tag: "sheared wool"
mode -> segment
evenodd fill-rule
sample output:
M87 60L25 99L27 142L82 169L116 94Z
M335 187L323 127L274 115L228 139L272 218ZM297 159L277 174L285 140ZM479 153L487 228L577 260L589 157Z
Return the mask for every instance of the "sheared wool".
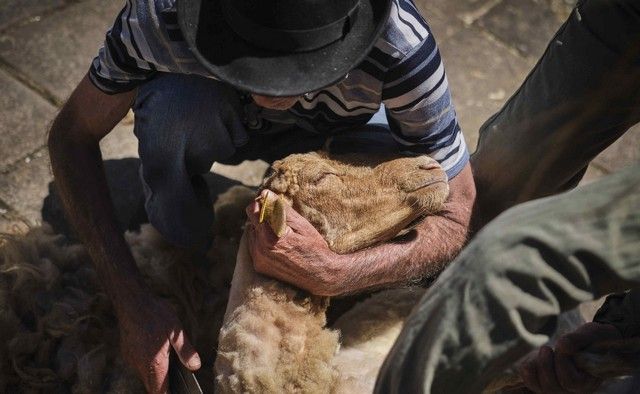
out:
M46 224L22 234L3 235L0 249L0 392L52 392L94 393L98 392L129 393L144 392L142 384L124 364L119 353L117 323L110 301L102 289L85 247L77 244L69 244L63 236L54 234L50 226ZM216 215L214 248L209 252L206 267L195 265L188 254L171 246L149 225L142 225L140 232L124 234L145 281L157 295L166 299L174 306L190 337L205 361L215 359L218 332L222 322L237 249L245 219L244 209L255 196L255 190L236 185L219 197L214 206Z

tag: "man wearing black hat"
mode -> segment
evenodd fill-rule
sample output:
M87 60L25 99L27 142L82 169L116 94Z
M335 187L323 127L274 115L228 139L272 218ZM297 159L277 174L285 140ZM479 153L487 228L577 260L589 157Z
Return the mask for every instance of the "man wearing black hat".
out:
M145 206L150 222L172 243L201 252L209 247L213 215L209 196L202 177L216 161L230 164L257 158L271 161L291 153L315 150L327 145L332 151L390 151L429 155L439 161L450 178L450 195L444 215L427 219L417 230L416 238L401 245L382 245L354 255L334 256L314 228L299 217L289 223L292 235L269 245L265 227L258 228L250 246L258 270L319 294L341 294L397 283L436 273L464 244L475 192L467 151L452 104L445 72L433 35L411 0L130 0L118 16L90 70L55 120L49 139L52 168L70 220L86 244L118 316L124 355L151 392L165 391L169 349L174 348L183 364L194 371L202 364L172 310L145 288L126 244L117 227L102 168L98 143L132 107L142 166L140 172L146 197Z

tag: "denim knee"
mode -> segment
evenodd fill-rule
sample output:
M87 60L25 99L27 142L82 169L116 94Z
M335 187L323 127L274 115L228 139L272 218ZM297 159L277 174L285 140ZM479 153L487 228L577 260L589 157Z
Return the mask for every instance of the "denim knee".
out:
M215 161L221 160L234 154L236 147L246 143L248 137L244 131L234 127L235 133L230 133L226 127L214 127L220 124L220 109L234 99L228 95L236 93L219 82L196 76L172 74L162 74L156 78L140 87L133 108L135 115L135 133L139 141L139 153L142 164L141 176L145 191L145 207L150 221L169 241L180 246L196 248L205 248L210 240L210 231L213 220L213 213L207 186L201 175L208 172Z
M231 88L220 82L199 76L175 74L163 74L140 87L133 107L136 122L134 131L139 141L140 156L143 162L161 162L169 157L174 158L179 150L183 154L191 172L200 173L209 171L213 162L222 160L234 154L236 148L247 143L249 137L243 128L237 127L232 128L218 127L221 108L230 106L235 101L239 104L238 94Z

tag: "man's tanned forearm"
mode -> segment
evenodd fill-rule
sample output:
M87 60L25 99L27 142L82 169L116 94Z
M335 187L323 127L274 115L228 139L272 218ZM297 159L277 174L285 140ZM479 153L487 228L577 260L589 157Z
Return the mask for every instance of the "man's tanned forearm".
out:
M82 91L92 88L81 84L55 120L49 135L48 143L55 184L64 206L68 219L88 249L102 283L116 307L126 303L128 289L141 285L140 276L128 247L118 227L108 189L98 142L126 112L128 107L121 103L111 106L98 106L103 113L93 116L79 113L78 101L82 101L82 106L101 104L91 102L93 96ZM124 96L121 101L131 100Z
M199 355L190 342L178 318L168 302L157 297L144 285L132 255L117 223L104 172L99 146L100 139L110 132L128 111L135 96L135 92L107 95L99 90L85 77L68 101L56 119L49 135L49 149L56 185L69 220L86 246L93 261L101 283L111 299L118 319L121 351L124 360L138 375L148 392L159 393L168 391L169 354L173 348L184 366L195 372L201 365Z
M450 181L450 196L442 213L437 216L428 217L416 227L414 238L405 242L393 242L384 244L347 255L340 256L336 266L345 268L338 293L343 294L408 282L412 280L436 275L458 254L466 242L472 207L475 199L475 187L469 163L461 172Z

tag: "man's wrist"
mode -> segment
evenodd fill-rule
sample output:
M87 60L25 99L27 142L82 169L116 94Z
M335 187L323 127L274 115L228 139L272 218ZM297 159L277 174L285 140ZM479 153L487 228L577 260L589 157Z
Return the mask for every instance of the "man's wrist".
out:
M396 281L388 275L388 259L383 257L389 255L389 244L382 244L348 254L336 254L333 260L334 285L332 289L335 295L343 295L354 294L371 289L378 288Z
M109 286L108 292L117 316L128 315L139 312L140 308L143 308L148 299L152 294L149 288L142 282L141 278L124 278L114 283L112 282Z
M344 288L347 286L349 278L348 272L349 262L349 255L344 255L338 254L327 248L321 261L323 261L321 287L320 292L325 293L324 296L336 296L344 293L345 292Z

